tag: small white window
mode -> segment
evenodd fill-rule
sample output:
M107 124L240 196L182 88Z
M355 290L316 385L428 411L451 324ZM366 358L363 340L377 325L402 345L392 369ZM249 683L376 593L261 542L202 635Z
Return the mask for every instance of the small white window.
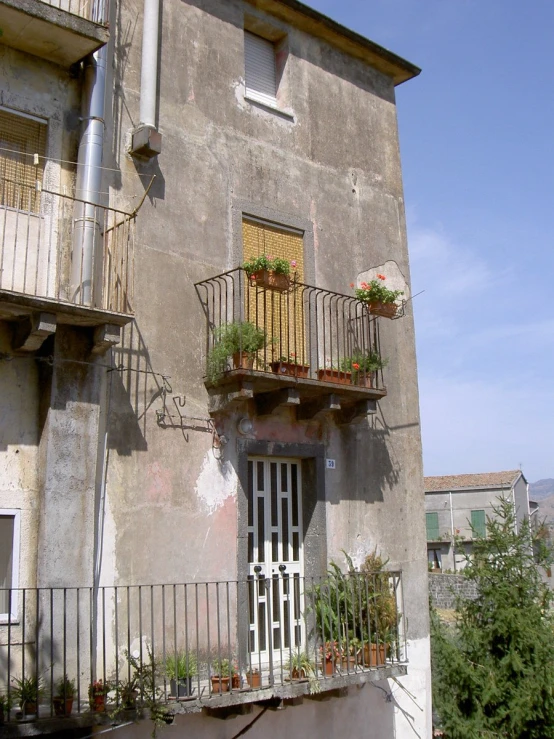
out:
M272 106L276 106L277 80L275 54L275 48L273 43L245 30L245 72L246 94L250 97Z
M18 588L19 550L19 542L20 522L19 511L11 510L0 510L0 620L7 621L10 610L12 619L16 618L17 608L17 591L12 590Z

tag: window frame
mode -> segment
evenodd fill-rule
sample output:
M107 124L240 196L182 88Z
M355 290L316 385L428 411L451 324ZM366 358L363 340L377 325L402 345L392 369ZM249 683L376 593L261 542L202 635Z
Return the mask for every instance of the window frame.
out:
M18 620L19 582L20 549L21 535L21 509L10 509L0 508L0 516L9 517L13 518L12 566L11 581L12 598L11 601L11 613L5 612L0 612L0 624L12 623Z
M438 512L433 511L431 512L426 512L426 535L427 541L437 541L439 536L439 529ZM433 530L436 530L437 536L434 538L429 535L429 529L431 528L429 525L429 517L433 516L437 526L433 526Z
M486 514L485 509L476 509L470 511L470 521L472 536L472 538L486 538L487 534L486 519ZM479 522L479 528L474 522L474 514L482 514L482 521Z

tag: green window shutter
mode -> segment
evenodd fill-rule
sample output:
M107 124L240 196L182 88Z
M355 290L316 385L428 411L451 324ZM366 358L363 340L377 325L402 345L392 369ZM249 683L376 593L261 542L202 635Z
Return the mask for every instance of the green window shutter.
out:
M473 533L474 537L486 537L486 525L485 510L472 510L471 513L471 526Z
M439 539L439 535L438 513L433 512L431 513L426 513L426 519L427 541L435 541Z

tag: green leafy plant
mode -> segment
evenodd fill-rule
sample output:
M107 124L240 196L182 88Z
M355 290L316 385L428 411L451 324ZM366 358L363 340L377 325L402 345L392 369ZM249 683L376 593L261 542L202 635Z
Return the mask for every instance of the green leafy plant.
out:
M460 574L475 587L477 595L472 599L459 597L456 604L456 621L450 624L441 622L436 611L432 610L431 635L433 683L433 705L445 736L455 739L506 737L513 739L552 739L554 735L554 616L552 609L553 593L542 578L541 569L547 569L552 561L552 553L534 538L527 519L517 523L513 502L502 499L494 509L494 517L487 518L487 536L474 538L473 550Z
M276 361L290 364L295 365L303 366L304 362L300 361L295 352L289 352L288 356L284 354L278 357Z
M13 678L14 687L12 693L14 699L19 705L24 711L27 704L37 704L44 693L44 683L41 677L32 676L28 678Z
M88 691L89 699L100 696L105 696L113 689L113 685L110 682L100 679L92 682L89 686Z
M242 266L246 273L250 277L263 270L271 271L280 274L289 275L291 271L291 267L296 268L297 264L295 260L289 261L279 257L274 257L263 254L256 257L252 257L244 262Z
M355 288L355 297L362 302L367 303L372 303L377 302L386 304L389 303L394 303L399 296L405 293L399 290L392 290L386 287L383 283L386 279L385 275L378 274L376 279L371 280L370 283L362 282L360 288ZM351 288L355 287L354 283L351 283Z
M76 688L74 680L68 678L67 673L55 683L54 690L54 697L65 699L69 699L74 698Z
M215 660L212 664L213 675L217 677L231 677L237 673L237 669L235 664L226 659L221 660Z
M184 651L179 651L176 655L172 652L167 654L164 663L166 676L171 680L180 680L197 675L198 671L198 666L196 656L192 653L188 653Z
M359 374L366 375L377 371L388 365L388 359L382 359L378 353L372 350L366 352L356 351L349 357L344 357L340 363L339 369L344 372L352 372L352 382L356 382Z
M217 382L225 371L229 357L238 352L245 354L254 354L266 347L268 343L266 330L248 321L223 324L215 330L214 344L207 357L207 378L212 383Z
M5 713L3 712L7 713L10 711L11 707L11 701L8 697L7 695L0 694L0 712Z

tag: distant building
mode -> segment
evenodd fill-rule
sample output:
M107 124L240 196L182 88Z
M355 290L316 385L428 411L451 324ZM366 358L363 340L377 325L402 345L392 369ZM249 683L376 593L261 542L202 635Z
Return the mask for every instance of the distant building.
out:
M473 540L477 536L485 536L487 517L495 517L494 509L498 504L500 497L513 502L518 527L525 518L535 514L538 508L537 504L529 501L529 486L521 470L511 471L424 477L428 564L431 570L458 570L464 566L464 551L454 552L454 539L462 542L466 554L471 553Z

